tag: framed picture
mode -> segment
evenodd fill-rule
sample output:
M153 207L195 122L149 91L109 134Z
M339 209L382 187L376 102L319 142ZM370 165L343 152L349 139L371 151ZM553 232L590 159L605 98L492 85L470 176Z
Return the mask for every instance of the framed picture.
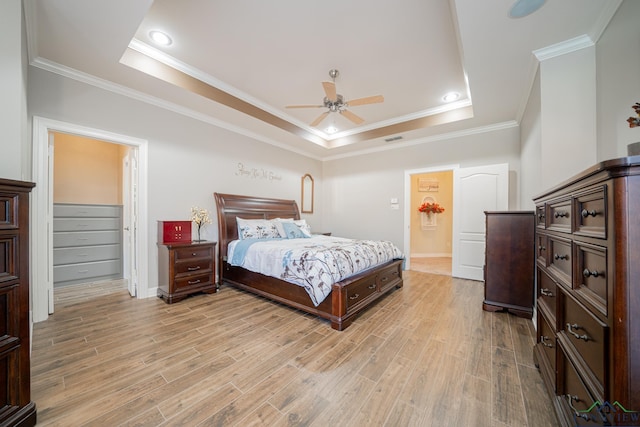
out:
M437 180L426 178L418 178L418 191L425 192L438 192L439 190L439 181Z

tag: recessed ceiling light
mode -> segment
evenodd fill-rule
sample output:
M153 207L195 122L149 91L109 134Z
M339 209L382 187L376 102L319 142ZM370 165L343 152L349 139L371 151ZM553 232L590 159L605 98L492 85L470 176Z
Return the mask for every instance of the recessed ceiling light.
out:
M451 92L449 93L448 93L442 98L444 102L452 102L458 100L460 96L460 94L456 92Z
M536 11L542 7L546 0L517 0L511 8L508 15L512 18L518 18L526 16Z
M165 33L160 31L154 30L149 33L150 38L157 44L165 46L167 46L172 44L172 39Z

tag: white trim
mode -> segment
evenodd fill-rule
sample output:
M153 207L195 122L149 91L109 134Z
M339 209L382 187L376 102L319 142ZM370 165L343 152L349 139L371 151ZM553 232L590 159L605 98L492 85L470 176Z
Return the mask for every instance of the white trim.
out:
M458 164L453 164L449 165L443 165L417 169L405 170L404 175L404 238L403 252L405 255L405 269L410 270L410 263L411 253L410 249L411 233L411 214L412 210L411 205L411 176L413 175L425 173L440 172L458 169L461 166Z
M555 57L560 56L593 46L594 46L593 40L587 35L582 35L577 37L539 49L533 51L534 56L541 62Z
M138 298L154 297L158 288L149 288L148 275L148 203L147 199L148 141L128 136L40 117L33 116L33 178L36 183L32 196L31 233L31 278L34 322L39 322L47 319L49 313L48 300L48 293L52 286L53 275L52 248L52 208L53 204L52 183L49 174L48 160L49 140L48 136L51 131L78 135L137 148L139 157L138 180L138 202L139 218L137 256L139 263L138 275L139 291Z

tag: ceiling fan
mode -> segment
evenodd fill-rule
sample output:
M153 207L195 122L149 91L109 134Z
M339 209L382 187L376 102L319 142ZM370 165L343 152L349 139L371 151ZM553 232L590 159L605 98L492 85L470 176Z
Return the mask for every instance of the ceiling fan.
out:
M324 112L313 121L309 126L316 126L331 113L336 111L352 122L358 125L364 122L364 119L355 114L348 109L350 107L369 104L380 103L384 102L384 97L381 95L372 96L345 101L342 95L336 93L335 79L339 74L338 69L332 69L328 72L332 80L331 82L327 81L322 82L325 95L322 105L297 105L285 106L285 108L327 108L328 110Z

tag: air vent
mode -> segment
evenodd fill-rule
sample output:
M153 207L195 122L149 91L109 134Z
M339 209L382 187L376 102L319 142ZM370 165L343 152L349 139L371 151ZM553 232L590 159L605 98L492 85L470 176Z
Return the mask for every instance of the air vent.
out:
M393 136L395 137L386 138L385 141L387 142L391 142L403 139L403 137L401 136Z

